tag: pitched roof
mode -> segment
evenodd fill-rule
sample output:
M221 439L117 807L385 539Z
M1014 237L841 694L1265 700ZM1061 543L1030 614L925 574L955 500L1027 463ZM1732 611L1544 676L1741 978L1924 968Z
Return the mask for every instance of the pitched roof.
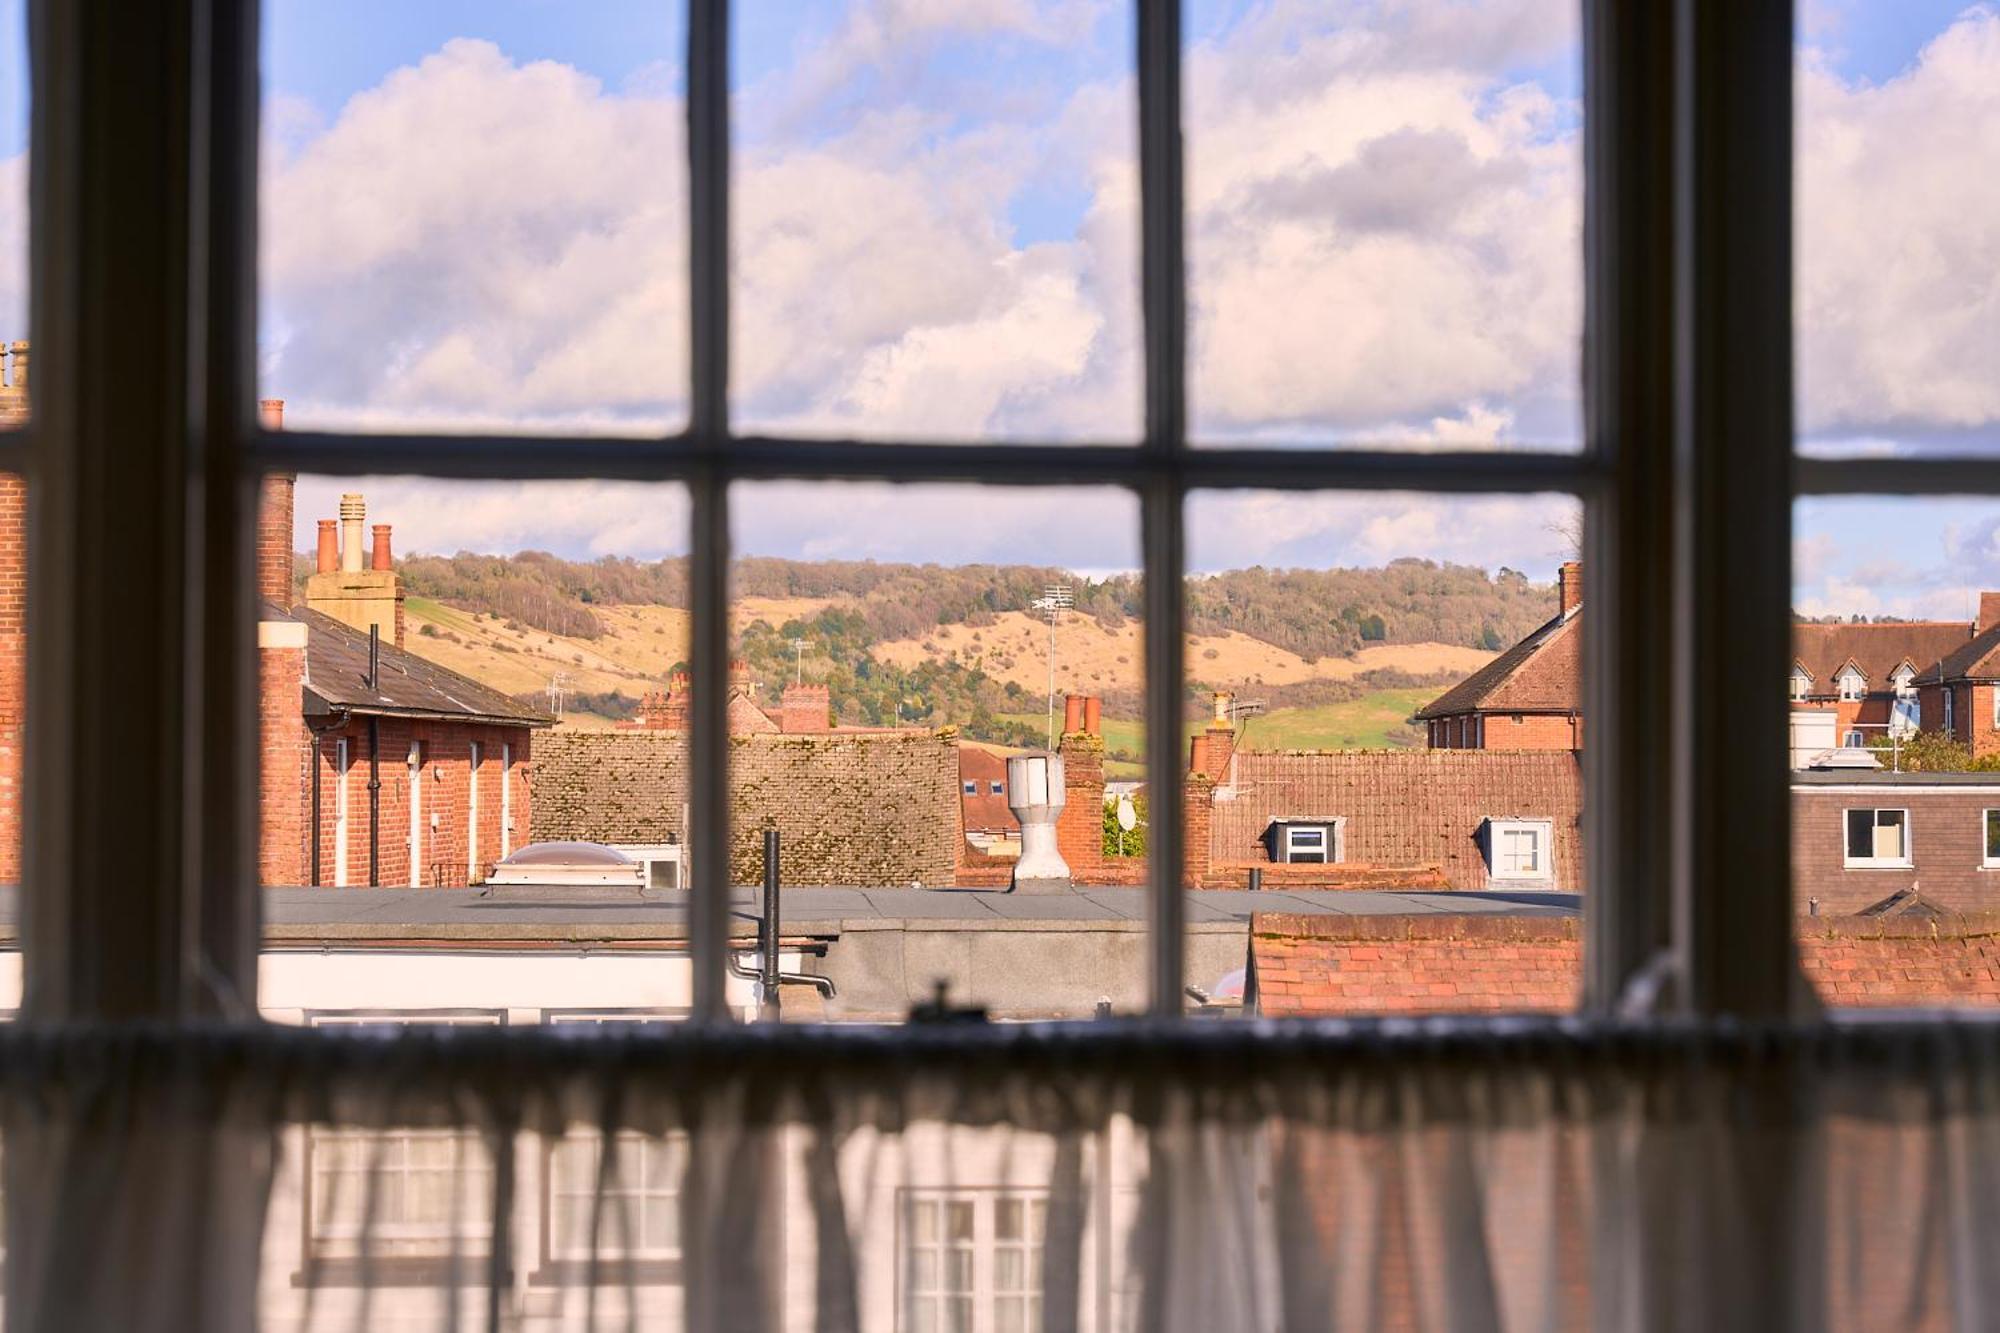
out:
M1907 661L1923 677L1943 658L1965 647L1972 631L1969 622L1928 621L1872 624L1794 624L1792 633L1795 662L1809 673L1816 685L1830 690L1839 672L1850 662L1859 668L1873 687L1885 686L1896 669Z
M1573 712L1580 709L1580 633L1577 627L1581 611L1580 604L1565 615L1560 613L1415 714L1420 719L1450 716L1478 710L1505 712Z
M1996 660L1996 650L2000 650L2000 625L1995 625L1964 642L1943 657L1936 672L1925 670L1920 672L1921 677L1934 680L1985 679L2000 677L2000 660Z
M1006 758L961 742L957 751L964 827L969 832L1018 832L1019 825L1008 804L1004 789L1006 774ZM969 794L962 791L962 784L968 781L975 782L975 791ZM990 783L1002 784L1002 794L993 795Z
M379 645L378 687L372 691L368 687L369 636L322 613L301 607L282 615L307 626L306 688L309 712L345 711L350 713L419 717L540 727L552 726L555 719L479 682L386 642ZM278 618L278 614L266 609L264 619Z
M1237 751L1232 798L1215 800L1210 815L1210 852L1216 864L1262 863L1268 858L1261 841L1274 820L1305 815L1344 819L1344 852L1348 863L1388 867L1437 866L1452 889L1483 889L1490 886L1480 836L1487 818L1548 819L1553 824L1552 880L1556 889L1577 889L1583 874L1579 823L1583 800L1579 760L1573 751L1411 750L1383 752Z

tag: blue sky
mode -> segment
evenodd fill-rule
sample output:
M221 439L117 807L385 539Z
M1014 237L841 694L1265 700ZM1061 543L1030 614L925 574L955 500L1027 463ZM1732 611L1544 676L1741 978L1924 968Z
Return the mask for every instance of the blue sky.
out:
M1021 0L1017 8L1053 15L1043 27L999 22L982 31L936 22L889 56L870 54L847 5L824 0L745 0L737 6L734 41L739 170L778 157L834 156L904 113L913 116L906 154L938 158L931 184L948 190L990 168L1001 194L992 217L1013 257L1062 254L1120 231L1088 233L1105 184L1104 162L1079 141L1095 137L1130 156L1124 102L1076 109L1073 90L1094 85L1129 95L1131 9L1112 5L1078 19L1050 0ZM679 5L626 0L426 0L420 2L272 0L266 5L266 88L273 126L290 149L330 135L354 97L438 54L452 38L485 39L512 65L551 60L596 80L606 97L678 97L684 36ZM1797 514L1801 602L1862 602L1842 609L1939 612L1971 586L2000 580L1983 502L1803 503ZM1349 504L1314 521L1223 505L1207 510L1204 566L1257 558L1272 563L1377 559L1382 533L1408 532L1413 554L1455 559L1461 547L1532 570L1557 555L1542 526L1490 510L1508 529L1454 534L1452 521L1469 513L1441 502L1391 496L1372 517ZM1801 0L1801 41L1857 100L1910 74L1919 52L1966 8L1955 0ZM951 356L1009 359L1071 337L1075 319L1098 320L1097 340L1135 322L1136 300L1124 273L1084 270L1069 320L989 333L972 324ZM1527 86L1548 96L1554 117L1521 143L1557 143L1574 134L1578 76L1574 47L1540 42L1495 57L1482 113L1492 113L1506 88ZM1558 439L1573 406L1559 356L1552 377L1450 402L1435 429L1448 434L1496 410L1512 416L1512 430ZM1995 413L1924 414L1922 401L1832 433L1858 448L1895 448L1927 440L2000 450ZM0 0L0 163L26 141L23 0ZM1257 0L1192 0L1187 8L1190 53L1221 53L1284 8ZM1387 27L1432 19L1478 36L1478 15L1509 3L1398 5L1359 2L1349 12ZM976 214L977 202L889 244L909 246L916 303L950 282L916 264ZM916 558L911 543L936 537L939 558L970 545L985 551L1006 545L998 534L935 533L908 524L884 549L884 558ZM801 513L778 517L760 543L804 549L813 526L810 497L792 496ZM1241 91L1261 97L1312 34L1290 34ZM1103 545L1076 540L1070 559L1082 566L1116 565L1124 536ZM1056 411L1034 393L1008 388L991 400L999 413ZM867 384L897 365L885 345L845 370ZM771 308L794 329L826 318L829 306L795 303ZM527 543L588 552L592 534L564 529ZM852 249L826 272L852 267L867 291L883 279ZM814 380L771 389L771 403L810 401ZM816 345L803 341L784 350L780 368L809 360ZM472 347L491 347L507 336L471 326ZM19 319L0 266L0 315ZM503 523L472 545L513 545ZM502 368L501 383L531 378L532 367ZM1215 540L1220 524L1243 523L1234 540ZM1116 423L1131 415L1117 405L1097 418ZM1114 386L1130 367L1098 367ZM1192 223L1194 254L1212 233ZM1000 14L1014 0L988 0L982 8ZM1415 439L1428 412L1407 414ZM311 393L285 388L309 413ZM1288 534L1281 543L1257 529L1274 525ZM849 54L822 70L842 41ZM1485 36L1504 47L1508 28ZM1191 143L1208 127L1190 124Z

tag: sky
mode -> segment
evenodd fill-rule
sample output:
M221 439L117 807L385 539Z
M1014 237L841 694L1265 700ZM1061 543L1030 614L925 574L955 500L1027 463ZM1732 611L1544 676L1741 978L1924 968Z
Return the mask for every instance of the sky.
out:
M269 1L266 8L261 373L296 425L655 433L684 421L687 358L680 6L634 0ZM1130 440L1141 418L1131 7L1106 0L744 0L735 7L732 410L738 428L800 435L1065 440ZM1574 449L1580 436L1581 206L1578 19L1564 0L1189 0L1185 46L1191 415L1197 440ZM1807 450L1873 453L2000 448L2000 11L1925 0L1801 0L1799 45L1798 414ZM1190 505L1193 566L1368 564L1410 555L1546 573L1566 552L1563 500L1215 495ZM737 524L744 550L890 559L991 559L1025 546L1083 571L1129 565L1136 536L1078 494L774 487L755 491L758 522ZM1795 569L1802 610L1942 615L2000 576L1986 506L1961 501L1801 504ZM685 546L673 488L465 489L405 479L369 479L406 547L664 555ZM0 330L21 324L25 123L19 0L0 0ZM317 506L354 482L301 484L301 545Z

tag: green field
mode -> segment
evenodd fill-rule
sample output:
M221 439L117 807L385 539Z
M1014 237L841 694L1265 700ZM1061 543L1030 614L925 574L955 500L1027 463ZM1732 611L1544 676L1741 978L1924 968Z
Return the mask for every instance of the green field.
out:
M1378 690L1350 701L1311 707L1283 708L1249 718L1242 728L1242 744L1255 749L1377 749L1391 746L1390 732L1406 726L1413 711L1445 691L1442 686ZM1138 721L1106 718L1102 725L1108 753L1129 755L1130 759L1107 759L1105 776L1116 779L1143 778L1144 730ZM1045 727L1046 714L1000 714L1001 719ZM1191 737L1202 724L1190 721L1185 731Z

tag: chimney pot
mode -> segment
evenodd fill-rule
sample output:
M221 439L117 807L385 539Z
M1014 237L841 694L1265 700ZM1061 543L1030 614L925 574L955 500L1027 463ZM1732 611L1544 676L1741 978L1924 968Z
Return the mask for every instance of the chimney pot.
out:
M341 542L341 570L348 573L359 572L363 569L362 535L366 512L364 496L358 493L345 493L340 502Z
M391 571L393 566L391 550L391 524L377 524L372 526L373 542L370 567L373 571L383 572Z
M318 522L316 570L320 573L332 573L337 569L339 561L339 543L336 520L321 518Z
M1218 724L1226 725L1230 723L1230 707L1233 702L1233 693L1228 691L1215 691L1213 695L1214 716L1213 721Z
M1567 561L1560 566L1558 578L1560 612L1566 615L1579 606L1582 600L1582 566L1580 561Z
M1085 697L1083 707L1083 730L1094 736L1101 734L1101 699L1094 695Z
M1982 591L1980 598L1978 621L1974 632L1982 633L2000 623L2000 591Z
M1084 712L1082 696L1071 694L1065 696L1064 710L1063 733L1073 733L1083 729L1083 718Z
M260 399L259 404L260 423L266 431L281 431L284 426L284 412L285 400L278 398Z
M29 363L30 343L26 341L14 341L11 345L12 360L9 383L13 389L25 392L29 386Z

